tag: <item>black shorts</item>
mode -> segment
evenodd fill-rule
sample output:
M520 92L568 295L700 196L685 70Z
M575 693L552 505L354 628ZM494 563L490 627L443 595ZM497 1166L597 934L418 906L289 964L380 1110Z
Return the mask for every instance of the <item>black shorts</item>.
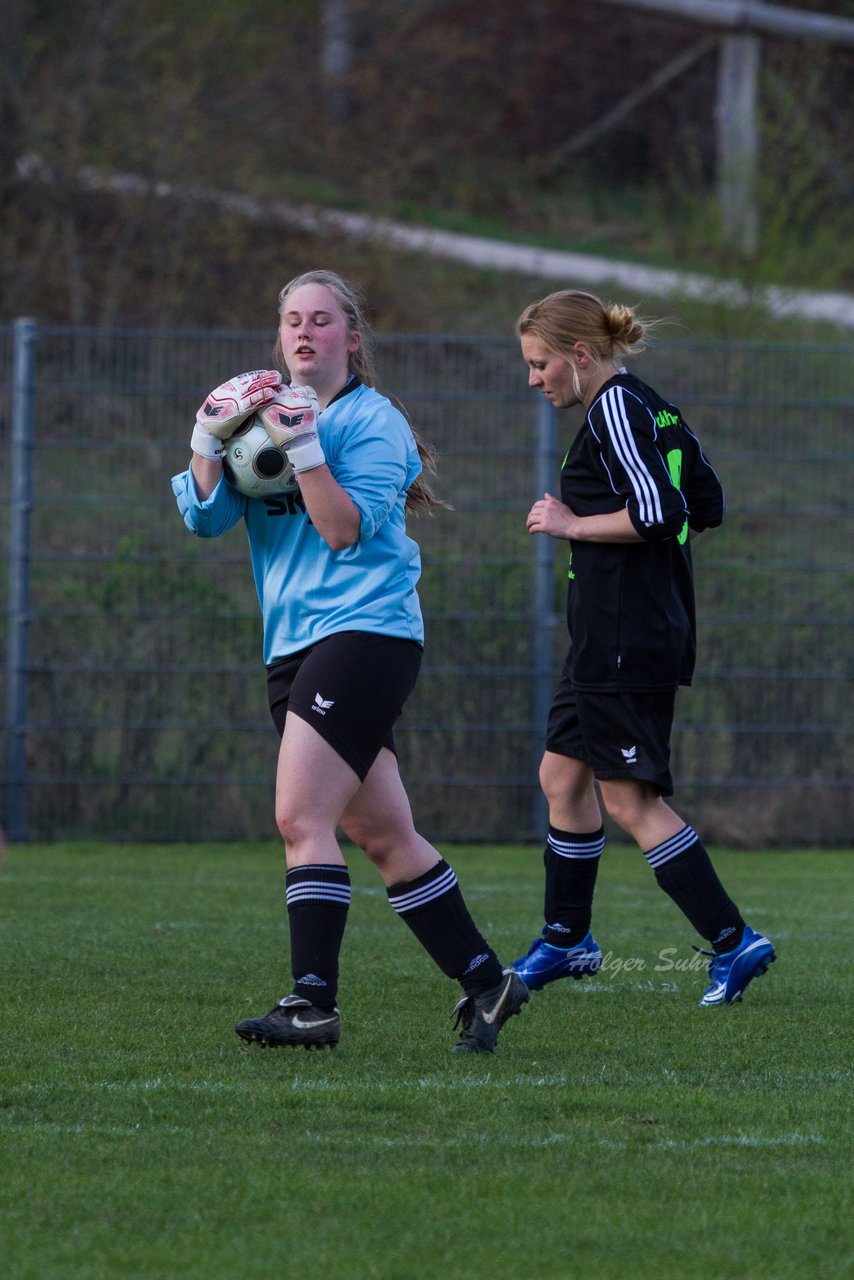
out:
M377 634L353 631L335 634L300 652L267 667L268 699L273 720L281 738L288 712L296 715L310 724L364 781L383 745L395 752L393 726L417 680L423 651L416 641Z
M664 796L673 795L673 782L670 770L670 741L675 705L675 691L648 693L613 693L575 691L566 677L562 677L554 697L547 724L546 750L582 761L590 766L597 779L633 778L651 783Z

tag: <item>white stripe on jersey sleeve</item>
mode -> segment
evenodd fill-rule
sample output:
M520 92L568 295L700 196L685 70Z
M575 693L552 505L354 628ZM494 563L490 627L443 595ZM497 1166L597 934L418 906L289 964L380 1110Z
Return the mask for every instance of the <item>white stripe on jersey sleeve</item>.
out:
M664 520L659 491L649 471L640 456L629 423L624 401L624 388L617 386L606 391L599 402L602 408L609 436L617 456L627 475L637 500L640 520L646 525L662 524Z

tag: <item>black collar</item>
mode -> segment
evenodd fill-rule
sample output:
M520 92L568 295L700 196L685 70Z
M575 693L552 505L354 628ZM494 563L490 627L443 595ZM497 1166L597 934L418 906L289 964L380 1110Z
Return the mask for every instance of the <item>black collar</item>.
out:
M348 394L356 390L361 385L361 380L357 375L352 374L344 385L327 404L327 408Z

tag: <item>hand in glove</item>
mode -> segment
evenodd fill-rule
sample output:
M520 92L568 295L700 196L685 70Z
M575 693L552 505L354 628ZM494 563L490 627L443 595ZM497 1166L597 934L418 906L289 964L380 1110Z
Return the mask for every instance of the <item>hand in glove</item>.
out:
M224 449L224 443L248 417L273 398L281 385L281 374L272 370L256 370L240 374L220 385L208 395L198 410L191 441L192 450L204 457L215 460L221 459Z
M317 468L325 463L325 457L318 432L319 407L316 393L311 387L285 386L259 414L261 420L274 444L284 449L296 475Z

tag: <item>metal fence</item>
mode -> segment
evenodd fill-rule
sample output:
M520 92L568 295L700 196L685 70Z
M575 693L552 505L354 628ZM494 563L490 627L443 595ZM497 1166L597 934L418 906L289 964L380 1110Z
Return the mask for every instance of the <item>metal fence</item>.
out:
M5 697L7 719L2 758L7 834L16 840L271 838L276 741L266 708L259 617L242 529L214 541L195 540L183 529L168 480L187 465L192 414L205 391L235 370L271 364L272 334L63 328L23 321L0 329L0 415L9 510L2 560L7 582ZM646 353L636 369L683 408L728 489L728 517L723 529L695 541L701 655L695 685L678 697L674 755L678 810L711 840L746 846L848 843L852 840L852 483L854 467L854 347L684 342L661 344ZM456 337L389 337L378 346L382 386L400 397L441 454L439 489L454 509L412 524L423 551L422 599L427 625L426 663L399 730L400 761L420 830L436 840L541 840L545 815L536 779L547 707L566 641L563 617L566 555L560 544L526 535L525 515L535 497L556 486L560 459L578 425L529 392L515 341Z

